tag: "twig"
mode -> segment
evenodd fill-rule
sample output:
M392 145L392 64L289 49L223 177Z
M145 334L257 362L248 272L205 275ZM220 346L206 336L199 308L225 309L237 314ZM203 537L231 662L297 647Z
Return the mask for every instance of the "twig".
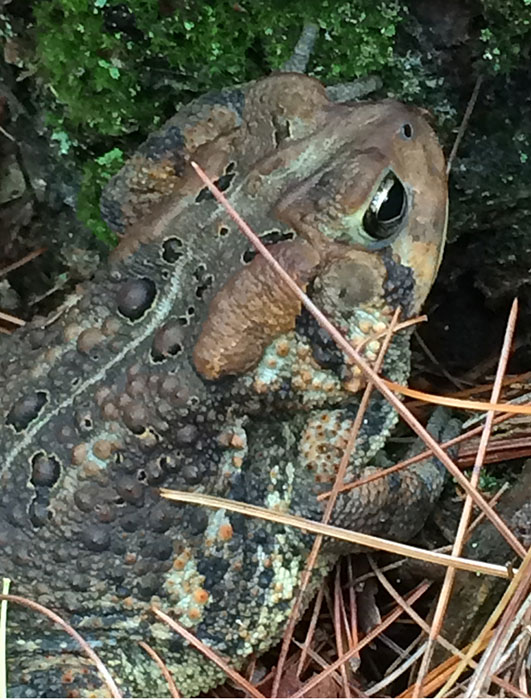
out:
M299 677L302 672L308 651L309 651L313 638L323 599L325 582L323 582L319 589L318 593L316 597L311 619L309 624L304 643L301 647L301 653L296 672L296 676Z
M46 251L46 247L41 247L36 250L29 253L10 265L6 266L0 270L0 277L1 277L26 264Z
M500 622L471 680L464 697L469 698L480 697L483 688L488 679L491 668L496 667L513 633L531 607L531 597L528 593L529 581L522 581L508 605ZM523 595L527 595L526 600L522 602Z
M333 621L336 639L336 648L338 656L342 656L344 652L343 643L343 631L344 629L342 612L343 612L341 604L342 598L340 579L340 568L338 565L335 572L334 587L334 594ZM346 664L340 667L340 672L343 689L343 698L351 698L348 685L347 668Z
M392 672L387 672L384 678L380 682L370 687L366 692L366 696L371 697L380 694L382 690L389 686L392 682L398 678L409 668L416 662L423 652L428 642L424 642L416 652L406 658L405 661Z
M505 412L520 415L531 415L531 404L526 404L522 405L507 403L498 403L461 399L450 396L437 395L419 391L387 380L383 380L385 385L389 388L411 398L422 400L425 403L430 403L459 409L485 412L494 411Z
M397 620L403 612L401 606L396 606L396 608L383 619L381 623L374 628L366 635L362 638L358 644L341 656L326 669L320 673L314 676L295 693L291 697L303 697L313 688L323 681L323 679L335 671L351 658L358 654L360 650L379 636L383 630L384 630ZM410 606L427 591L431 584L431 582L424 581L411 592L405 599Z
M6 321L19 326L24 326L26 322L19 318L6 313L0 311L0 320Z
M3 599L0 605L0 698L7 698L7 613L8 603L6 599ZM4 577L2 580L2 594L5 595L9 594L10 579Z
M154 605L151 609L153 613L181 636L191 645L211 661L224 671L230 679L253 697L258 698L264 698L264 695L242 675L235 670L222 658L179 623Z
M392 541L358 532L311 520L298 516L271 510L267 508L229 499L212 496L204 493L179 491L165 488L161 488L159 492L162 497L179 502L229 510L254 518L259 518L282 525L292 526L311 533L399 555L444 566L454 566L459 569L496 576L502 578L510 578L511 574L505 566L463 558L421 549L414 546Z
M159 668L168 686L172 698L181 698L172 676L166 664L154 649L150 645L143 641L139 641L138 644L153 660Z
M429 636L427 647L420 666L414 693L415 697L422 697L423 691L423 680L428 671L434 648L435 640L439 637L446 611L454 584L456 570L450 566L445 573L445 577L437 603ZM518 311L518 304L516 298L511 307L494 383L492 388L491 402L496 403L499 399L512 344ZM489 412L486 417L474 466L470 480L470 484L473 488L477 488L481 471L492 429L494 416L494 412ZM472 512L473 502L471 497L467 494L463 507L452 551L452 556L459 556L461 553Z
M476 102L483 79L483 75L479 75L476 81L473 91L466 108L465 113L457 134L447 162L447 174L451 173L451 168L461 141L466 129Z
M378 580L383 587L403 609L411 618L425 633L430 634L430 627L414 609L408 605L388 580L378 568L372 556L368 555L369 562ZM450 642L440 635L435 638L443 648L464 659L463 653ZM477 664L471 660L470 665L475 668Z
M75 640L95 665L103 679L110 693L113 698L122 698L122 695L109 672L98 656L84 638L62 618L50 609L36 602L21 596L9 594L1 594L0 599L24 606L34 610L49 618L58 625Z
M485 639L489 636L497 621L504 612L511 601L522 582L527 585L531 577L531 547L525 557L518 571L510 583L499 602L481 631L469 648L464 659L460 661L453 673L438 693L436 697L445 697L450 689L459 677L466 666L469 659L475 656L479 648L485 643Z

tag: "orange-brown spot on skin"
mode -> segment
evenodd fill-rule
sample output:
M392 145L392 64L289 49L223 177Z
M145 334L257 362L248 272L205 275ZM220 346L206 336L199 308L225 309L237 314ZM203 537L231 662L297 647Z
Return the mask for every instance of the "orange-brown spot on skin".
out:
M75 324L69 324L64 327L63 331L63 335L66 342L70 342L77 339L82 331L82 329L79 325Z
M104 404L101 410L102 417L107 421L112 420L118 420L120 413L118 407L113 403L109 402Z
M87 456L87 446L85 443L81 443L73 447L72 451L72 455L71 459L73 464L80 465L84 462Z
M90 328L82 331L77 340L77 348L79 352L86 354L90 352L95 347L104 340L105 337L99 328Z
M73 682L74 680L74 674L72 670L71 669L67 669L62 673L61 680L62 683L69 684Z
M110 388L106 386L101 386L95 391L94 395L95 401L100 407L105 401L112 393Z
M300 377L301 376L295 376L292 381L292 387L297 390L302 390L304 387L304 383Z
M218 536L220 540L224 541L228 541L232 539L233 533L233 529L231 525L227 523L220 526L218 532Z
M183 570L186 565L187 561L186 559L182 557L178 557L178 558L174 560L173 567L174 569L178 571Z
M290 346L288 342L284 340L282 340L277 343L276 348L276 352L279 357L285 357L289 354Z
M201 616L201 611L196 607L190 607L188 611L188 617L192 620L199 620Z
M124 557L124 563L127 565L132 565L136 563L137 557L135 553L126 553Z
M132 609L134 606L134 601L132 596L129 596L123 600L123 606L127 608Z
M310 384L312 380L312 376L310 372L307 370L302 370L301 375L302 381L306 384Z
M109 316L103 322L101 328L102 331L105 336L112 336L116 334L120 330L122 323L117 317Z
M364 387L365 383L361 378L357 377L353 377L353 378L343 383L343 388L347 391L353 393L357 393Z
M244 447L244 442L241 436L237 435L238 434L233 434L230 441L230 446L236 449L240 449Z
M95 477L99 475L101 471L101 467L95 462L90 460L84 463L83 468L83 474L88 478Z
M274 338L293 329L301 308L300 302L286 286L279 283L279 277L262 256L256 256L251 263L233 275L211 302L208 315L193 351L193 359L197 370L207 379L215 379L228 374L240 374L253 368L260 360L264 351ZM302 288L310 281L319 263L319 255L311 246L301 239L275 244L268 249Z
M116 448L114 444L108 440L103 439L95 442L93 446L93 452L95 456L103 460L107 460L111 455Z
M240 469L243 463L243 459L241 457L235 456L232 459L233 466Z
M194 599L196 603L204 605L208 600L209 598L209 594L206 590L202 589L197 589L194 593Z
M232 570L236 571L240 571L241 570L243 565L242 564L241 560L237 560L233 562L231 566Z

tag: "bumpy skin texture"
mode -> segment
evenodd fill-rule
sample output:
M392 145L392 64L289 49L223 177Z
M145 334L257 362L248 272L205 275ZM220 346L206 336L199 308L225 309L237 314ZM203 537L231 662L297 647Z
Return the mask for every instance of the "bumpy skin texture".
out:
M106 218L126 233L109 267L53 318L15 334L1 354L0 443L0 571L13 579L13 590L63 612L101 654L125 692L141 696L166 694L164 681L135 641L144 639L161 653L185 696L207 689L223 676L149 614L150 603L156 603L238 667L250 653L267 649L283 632L313 538L300 532L233 514L166 502L159 497L158 486L203 491L320 519L323 509L315 496L332 482L359 402L363 379L260 259L251 260L249 245L217 203L206 193L186 160L191 154L224 190L234 205L331 319L372 360L386 325L397 305L405 316L417 313L435 276L443 246L446 216L446 183L443 158L435 137L420 113L397 103L332 104L318 81L287 73L192 103L149 141L107 188L101 207ZM101 683L68 639L32 613L10 609L11 692L22 696L101 692ZM333 522L377 534L408 538L421 526L443 483L440 467L427 463L341 496ZM349 469L349 477L366 472L395 422L395 414L378 394L373 396ZM405 383L409 364L408 336L396 334L385 361L384 375ZM314 575L315 585L339 553L327 542ZM401 182L386 212L380 192L391 172ZM372 201L378 236L365 232L363 219ZM382 234L381 223L394 218L393 226Z

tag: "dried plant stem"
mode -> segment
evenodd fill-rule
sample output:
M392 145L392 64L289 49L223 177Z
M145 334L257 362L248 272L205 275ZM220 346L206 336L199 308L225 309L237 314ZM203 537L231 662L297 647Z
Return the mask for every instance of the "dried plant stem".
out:
M419 669L414 694L417 698L423 696L423 680L428 671L435 645L435 640L439 638L455 579L456 569L448 566L439 596L428 640L428 644ZM518 311L518 304L516 298L511 307L497 369L496 375L491 394L491 402L496 403L499 399L512 344ZM487 414L481 437L477 455L470 480L471 487L477 488L493 425L494 414L492 411ZM452 556L457 556L461 554L472 512L473 504L471 497L467 494L463 507L461 516L452 551Z
M98 656L84 638L64 620L53 611L38 603L29 599L20 596L8 594L1 594L0 599L6 601L24 606L34 610L49 618L58 625L75 640L95 665L103 679L110 693L113 698L122 698L122 695L109 672Z
M25 325L25 321L21 319L10 314L5 313L0 311L0 320L6 321L13 324L18 326L22 326Z
M403 599L379 569L376 564L372 556L368 555L369 560L371 567L383 588L391 595L397 604L401 605L404 610L412 619L425 633L430 634L430 627L422 618L411 606L407 605ZM464 659L464 654L451 643L439 634L435 639L442 646L453 654ZM478 665L472 660L469 664L474 668Z
M168 686L172 698L181 698L172 676L166 664L154 649L150 645L143 641L139 641L138 644L153 660L159 668Z
M405 387L399 384L387 380L383 380L385 385L390 389L398 392L408 397L420 400L425 403L445 406L458 409L478 411L482 412L491 411L505 412L518 415L531 415L531 404L526 404L496 403L464 399L460 399L453 396L445 396L432 394Z
M436 696L438 698L445 697L459 677L466 666L469 659L474 657L481 646L485 644L485 640L491 633L496 623L506 609L518 588L521 584L528 585L531 578L531 547L525 557L519 569L516 573L481 632L470 646L465 656L465 659L461 660L452 674L445 684L440 690Z
M235 670L221 657L209 647L202 642L194 635L179 623L157 607L153 606L151 609L154 614L187 641L191 645L225 672L229 678L247 692L251 696L257 698L264 698L265 696L243 676Z
M37 257L46 252L46 247L41 247L36 250L29 253L21 258L15 262L0 269L0 277L1 277L26 264Z
M484 687L489 681L491 669L497 670L502 655L516 629L521 623L525 614L531 609L531 596L528 592L529 588L529 581L522 584L508 605L500 622L491 639L471 680L464 697L469 698L480 697ZM527 598L522 602L522 599L526 594Z
M8 602L5 598L1 601L0 608L0 698L7 698L7 614ZM10 579L4 577L2 580L2 594L5 595L9 594Z
M352 658L358 654L360 650L380 635L384 629L385 629L398 619L403 612L401 606L396 606L396 608L383 619L381 623L374 628L366 635L362 638L358 644L354 646L341 656L326 669L313 677L296 692L291 697L303 697L312 689L323 681L323 679L335 671ZM432 582L423 581L420 585L415 588L405 599L410 606L427 591Z
M483 75L478 75L473 91L466 108L465 113L449 156L447 163L447 174L451 173L451 169L461 141L465 132L477 99L483 79Z
M179 491L165 488L160 488L160 495L170 500L232 511L254 518L259 518L283 525L295 527L304 531L379 550L390 552L394 554L444 566L453 566L460 569L509 579L514 572L501 565L468 559L422 549L409 545L341 528L320 522L246 503L208 495L203 493Z

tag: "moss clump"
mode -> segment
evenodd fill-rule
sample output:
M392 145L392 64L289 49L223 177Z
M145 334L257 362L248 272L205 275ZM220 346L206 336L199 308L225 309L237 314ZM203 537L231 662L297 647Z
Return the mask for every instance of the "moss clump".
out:
M289 3L273 0L262 3L249 3L245 10L236 4L219 0L208 3L198 1L181 3L138 0L50 0L35 4L37 51L41 73L57 99L51 106L58 126L69 132L115 136L139 129L146 132L174 111L176 104L206 90L256 78L279 66L290 54L305 20L316 22L327 31L320 36L313 63L313 73L328 81L354 77L382 69L392 57L395 29L401 15L400 5L394 0L374 4L371 0L360 0L356 3L298 0Z
M401 21L403 10L397 0L384 0L376 5L372 0L338 3L328 0L268 0L262 3L248 3L245 7L222 0L176 2L172 0L48 0L34 4L37 67L48 89L48 121L63 150L74 147L81 158L84 176L78 204L79 217L101 238L111 241L108 229L101 223L97 204L103 184L118 168L122 158L109 158L114 151L94 160L91 151L100 152L114 143L128 151L133 149L147 134L175 112L179 105L208 90L257 78L277 68L290 56L305 21L312 21L325 30L320 33L308 72L329 83L350 79L372 72L382 72L392 61L396 25Z
M485 66L490 72L499 73L506 73L528 58L531 44L531 0L483 0L483 13L484 25L479 36L484 45L483 60Z
M77 212L79 219L89 227L98 238L110 245L116 245L117 237L102 220L99 208L99 201L102 189L106 183L124 164L124 155L122 149L115 148L100 157L88 160L83 167L83 178L77 200Z

